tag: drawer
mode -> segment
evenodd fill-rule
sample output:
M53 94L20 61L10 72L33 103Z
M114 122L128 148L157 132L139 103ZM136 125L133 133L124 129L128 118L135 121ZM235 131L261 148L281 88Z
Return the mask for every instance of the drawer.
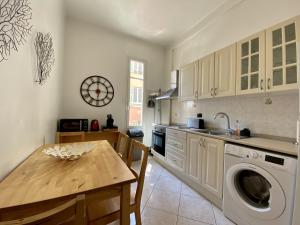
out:
M167 162L172 166L180 170L180 171L184 171L185 169L185 158L177 155L176 153L174 154L173 152L169 151L167 151L166 158Z
M186 149L185 147L182 149L171 146L173 145L166 144L166 151L171 150L172 152L176 152L176 154L178 154L182 156L182 157L186 157Z
M166 134L167 132L167 136L169 136L169 135L174 137L177 138L184 140L186 140L187 134L185 131L181 131L173 129L167 129Z
M186 142L182 140L177 139L177 140L172 137L168 136L167 136L166 140L166 144L172 146L170 147L176 148L180 150L185 152L186 146Z

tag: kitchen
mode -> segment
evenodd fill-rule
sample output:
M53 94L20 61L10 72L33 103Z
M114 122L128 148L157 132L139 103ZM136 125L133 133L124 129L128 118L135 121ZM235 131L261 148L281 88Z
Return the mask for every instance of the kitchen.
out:
M153 124L165 124L165 136L164 155L152 149L154 157L148 160L142 203L142 220L144 224L230 224L234 222L241 225L256 224L300 224L298 213L300 202L296 170L298 147L295 143L299 137L299 92L298 82L299 70L299 2L294 0L258 1L241 0L227 1L193 1L187 2L166 0L162 2L132 1L110 3L103 1L53 1L42 2L31 0L32 16L32 29L25 43L19 46L17 51L13 50L5 60L0 62L1 81L4 85L1 90L1 125L7 129L1 131L2 141L0 171L0 179L4 178L36 149L42 145L55 143L58 119L69 118L87 118L90 122L95 119L99 121L99 125L105 125L109 113L120 131L126 132L129 127L137 127L143 130L145 146L151 147ZM38 31L51 32L54 44L55 62L49 77L42 86L35 82L34 34ZM92 107L79 91L84 80L91 76L103 76L113 87L114 94L103 107ZM132 100L138 108L139 121L130 121L130 110L137 110L128 106L130 85L128 75L130 66L135 62L143 64L137 70L143 71L143 94L137 91ZM237 186L246 191L259 191L258 195L268 195L262 202L249 204L242 199L251 198L251 193L242 197L234 191ZM262 177L252 172L247 174L229 170L240 164L236 157L246 164L251 162ZM156 99L175 86L179 94L160 100ZM242 184L229 184L228 174L237 174ZM157 198L175 206L156 202ZM148 102L151 98L155 103L148 108ZM130 75L130 79L142 80L138 77ZM256 190L251 179L260 187ZM187 127L189 119L193 127ZM87 131L85 138L90 135L94 135ZM250 132L252 137L244 138Z

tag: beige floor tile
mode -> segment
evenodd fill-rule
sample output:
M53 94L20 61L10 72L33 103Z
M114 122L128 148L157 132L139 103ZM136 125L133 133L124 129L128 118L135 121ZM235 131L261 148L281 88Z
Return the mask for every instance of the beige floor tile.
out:
M179 203L180 193L170 192L166 191L162 191L154 188L154 189L146 205L146 207L148 206L152 208L163 210L168 212L176 214L178 213L178 209Z
M203 223L198 221L192 220L182 217L178 216L178 218L177 225L208 225L207 223Z
M198 197L201 195L198 193L187 185L183 183L182 182L181 194L186 195L192 197Z
M163 168L162 169L161 176L167 177L175 179L178 179L179 180L176 176L167 170Z
M178 193L180 193L181 189L181 186L182 182L176 178L172 178L168 176L160 176L160 177L157 182L154 188L162 190L167 191Z
M142 215L142 224L145 225L176 225L177 217L177 215L175 214L170 213L148 207L146 207Z
M179 215L190 219L191 219L210 224L215 224L214 214L213 211L211 203L209 202L205 199L201 197L193 197L182 195L181 196L180 200Z
M225 217L222 211L218 208L214 206L213 205L213 210L215 217L216 221L216 225L235 225L235 223L234 223Z
M147 202L150 197L153 190L153 187L151 186L147 186L145 185L143 189L142 195L141 206L142 210L144 208Z

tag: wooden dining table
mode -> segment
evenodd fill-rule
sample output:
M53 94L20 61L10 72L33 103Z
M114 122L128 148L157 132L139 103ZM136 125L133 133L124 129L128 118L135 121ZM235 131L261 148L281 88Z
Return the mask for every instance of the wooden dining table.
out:
M32 153L29 157L7 176L4 180L0 182L0 210L7 208L16 207L24 205L44 202L69 196L76 196L79 194L86 194L104 191L118 188L120 191L120 224L125 225L130 225L130 214L129 210L130 202L130 184L136 181L136 178L109 143L105 140L89 142L93 144L93 148L90 152L86 153L79 159L73 161L61 160L47 155L42 151L47 148L53 147L56 145L46 145L42 146ZM61 146L68 144L57 144Z

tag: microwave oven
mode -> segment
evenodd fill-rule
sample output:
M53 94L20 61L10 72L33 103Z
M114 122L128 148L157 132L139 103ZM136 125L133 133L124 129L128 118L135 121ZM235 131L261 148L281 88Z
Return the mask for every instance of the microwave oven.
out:
M88 119L61 119L59 120L58 121L58 129L56 129L60 132L73 132L84 131L88 131Z

